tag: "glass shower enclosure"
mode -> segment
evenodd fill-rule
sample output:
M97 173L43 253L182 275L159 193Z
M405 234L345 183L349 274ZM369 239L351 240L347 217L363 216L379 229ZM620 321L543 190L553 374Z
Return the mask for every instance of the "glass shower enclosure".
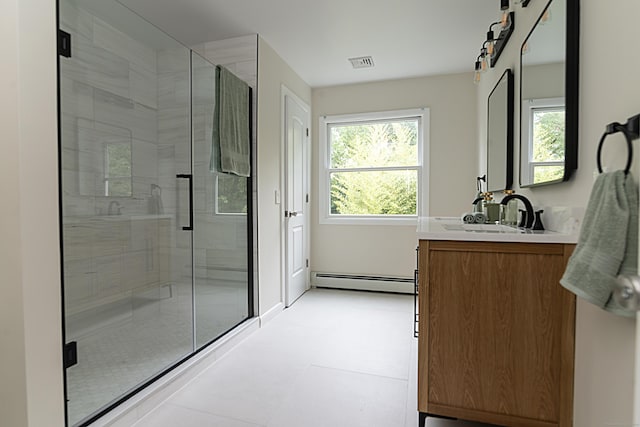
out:
M63 282L65 353L72 356L65 370L68 426L86 425L252 315L251 216L251 179L222 173L209 169L215 102L215 66L148 23L115 0L59 0L59 28L71 37L71 55L59 58L61 199L61 233L63 256Z

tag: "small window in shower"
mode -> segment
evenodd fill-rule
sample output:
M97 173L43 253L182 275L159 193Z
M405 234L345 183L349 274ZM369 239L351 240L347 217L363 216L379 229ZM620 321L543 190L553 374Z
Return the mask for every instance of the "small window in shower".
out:
M106 142L104 145L105 172L104 183L104 195L112 197L130 197L132 193L131 143L127 142Z

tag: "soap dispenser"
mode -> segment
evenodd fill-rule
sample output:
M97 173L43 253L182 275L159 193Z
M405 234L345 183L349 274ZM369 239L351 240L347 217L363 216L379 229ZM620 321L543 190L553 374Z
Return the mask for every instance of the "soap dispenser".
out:
M535 218L534 223L532 229L536 231L540 231L544 230L544 227L542 223L541 216L544 211L542 210L537 210L539 211L535 211Z
M483 194L485 198L483 204L483 209L487 219L487 222L491 223L495 223L495 222L500 220L500 204L495 202L493 199L493 193L489 192Z
M512 199L506 203L503 208L503 214L502 223L506 225L514 226L517 224L518 212L518 199ZM515 194L515 190L504 190L505 196Z

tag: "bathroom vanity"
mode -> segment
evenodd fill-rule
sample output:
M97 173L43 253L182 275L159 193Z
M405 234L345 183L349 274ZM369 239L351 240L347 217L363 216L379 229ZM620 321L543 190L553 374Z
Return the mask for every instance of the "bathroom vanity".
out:
M418 295L418 408L422 427L427 416L448 417L515 427L572 427L575 317L575 296L562 287L559 283L577 236L550 232L527 232L510 227L490 225L464 227L459 220L421 219L418 229L419 246L417 283Z
M65 258L66 286L74 289L73 298L67 298L65 302L67 313L73 315L118 301L151 288L156 288L170 282L169 252L170 242L171 217L167 215L141 215L137 216L114 215L110 216L78 217L67 217L63 225L65 236L64 252Z

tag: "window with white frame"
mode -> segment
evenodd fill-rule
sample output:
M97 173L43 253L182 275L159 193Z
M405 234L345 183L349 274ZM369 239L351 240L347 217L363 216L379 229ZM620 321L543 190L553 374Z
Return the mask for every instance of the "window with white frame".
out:
M565 111L564 98L546 98L542 99L532 99L523 101L523 116L522 131L526 133L527 146L522 155L527 156L526 162L522 162L523 172L522 176L528 176L530 183L537 183L558 180L562 179L564 174L565 144Z
M409 110L320 117L320 142L319 217L321 223L349 223L366 224L389 223L415 223L417 217L426 214L426 192L422 176L427 176L425 168L426 148L425 137L428 133L428 109Z

